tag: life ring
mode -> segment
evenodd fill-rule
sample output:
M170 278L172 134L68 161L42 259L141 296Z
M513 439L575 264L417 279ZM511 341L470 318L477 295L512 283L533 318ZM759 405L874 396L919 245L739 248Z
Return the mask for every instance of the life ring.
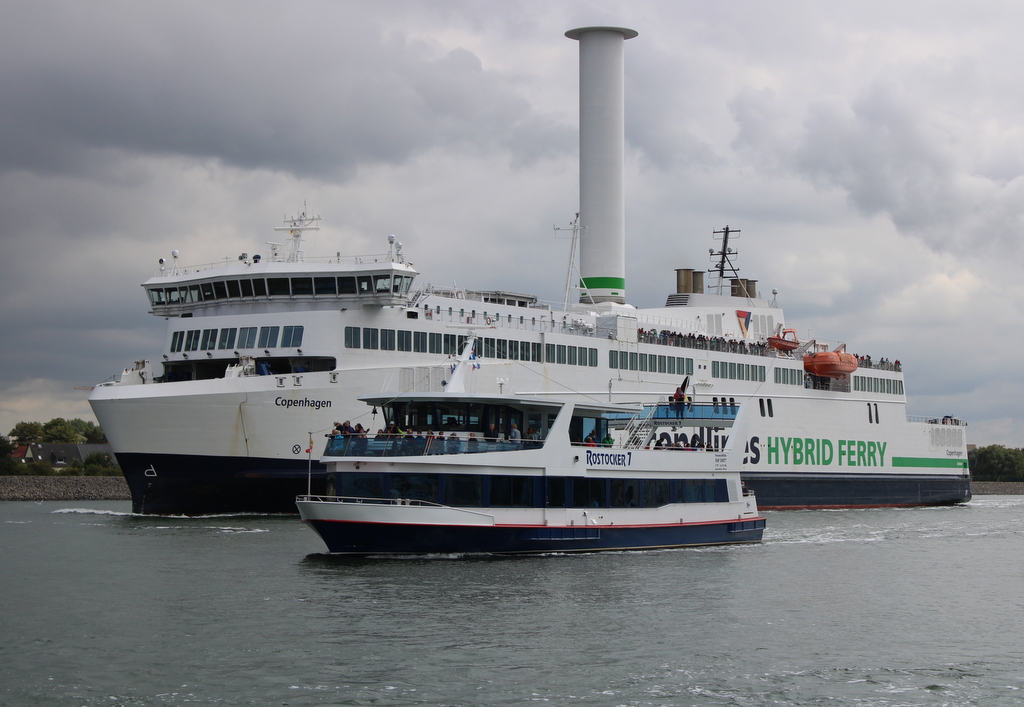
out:
M428 319L432 319L432 310L429 310L429 308L426 312L426 318Z
M487 325L491 325L493 324L493 320L492 317L488 316L486 319L486 323Z

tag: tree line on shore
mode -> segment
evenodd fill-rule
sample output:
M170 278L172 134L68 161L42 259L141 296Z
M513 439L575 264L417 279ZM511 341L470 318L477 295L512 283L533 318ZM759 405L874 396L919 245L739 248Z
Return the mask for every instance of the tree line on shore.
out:
M983 481L1024 482L1024 449L1008 448L1001 445L991 445L971 450L968 455L968 460L972 481Z
M94 423L77 418L70 420L55 418L46 423L34 422L18 422L7 437L0 436L0 475L28 475L99 476L120 474L120 470L114 463L109 454L98 451L89 454L82 460L72 458L65 467L57 469L45 461L22 462L12 457L17 446L39 443L80 444L101 444L107 441L101 428Z

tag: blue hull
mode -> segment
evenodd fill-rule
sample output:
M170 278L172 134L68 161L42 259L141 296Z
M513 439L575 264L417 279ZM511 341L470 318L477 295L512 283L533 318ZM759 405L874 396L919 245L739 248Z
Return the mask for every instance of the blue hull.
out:
M759 542L763 537L765 518L704 524L660 526L579 526L561 527L539 526L447 526L307 520L308 524L319 534L332 554L373 555L443 554L455 553L520 554L558 552L590 552L616 550L636 550Z
M743 474L742 479L756 496L759 508L765 510L929 506L965 503L971 499L970 476L928 475L859 475L855 476L823 475L788 475L776 473L763 475Z
M117 458L131 491L133 512L151 514L196 515L223 513L296 513L294 501L298 494L326 494L326 468L314 459L312 466L312 482L309 486L307 460L288 460L188 455L163 455L118 453ZM947 505L966 502L971 498L969 477L941 475L815 476L788 475L778 472L764 475L743 474L743 479L756 495L759 509L783 509Z

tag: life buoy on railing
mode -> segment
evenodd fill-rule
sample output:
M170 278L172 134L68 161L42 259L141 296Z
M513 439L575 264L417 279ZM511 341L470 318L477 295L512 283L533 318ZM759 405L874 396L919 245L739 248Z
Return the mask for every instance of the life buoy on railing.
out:
M488 325L492 325L493 323L493 318L488 316L486 319L486 324Z
M426 312L426 318L428 319L432 319L432 310L429 310L429 308Z

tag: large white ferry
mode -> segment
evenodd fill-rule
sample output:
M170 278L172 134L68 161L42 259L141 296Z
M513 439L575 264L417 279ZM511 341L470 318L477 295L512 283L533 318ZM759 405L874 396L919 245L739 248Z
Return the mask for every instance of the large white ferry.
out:
M662 307L637 308L626 303L623 168L622 48L633 30L598 26L565 33L580 42L581 211L573 226L580 253L578 304L549 305L532 295L501 289L460 289L422 284L395 237L380 255L312 257L302 252L302 234L320 223L304 213L284 225L290 238L264 256L243 254L208 266L180 266L176 252L144 286L153 313L169 323L160 361L141 360L93 390L89 401L116 454L132 492L134 511L142 513L294 512L294 498L307 490L307 458L312 439L342 420L360 421L372 430L377 420L357 400L368 395L443 391L467 324L488 327L480 338L476 373L466 390L480 394L513 394L622 403L663 401L686 381L685 394L695 404L754 406L741 472L764 509L963 503L971 497L964 423L951 417L908 418L903 373L898 362L846 355L841 346L795 340L777 303L759 296L756 281L740 278L733 262L736 231L725 228L706 287L703 269L676 269L675 286ZM727 431L711 421L693 433L665 426L658 439L722 447ZM325 467L317 462L312 471L313 493L326 491Z

